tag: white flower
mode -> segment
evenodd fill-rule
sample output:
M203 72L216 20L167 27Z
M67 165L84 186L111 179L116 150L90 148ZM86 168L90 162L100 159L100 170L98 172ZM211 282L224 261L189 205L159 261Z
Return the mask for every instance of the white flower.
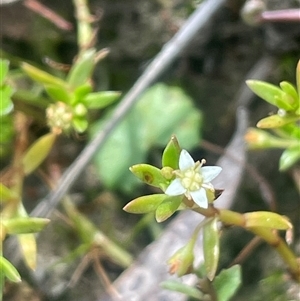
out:
M206 190L214 191L213 185L209 182L212 180L221 172L222 168L217 166L211 166L201 167L206 161L203 159L200 163L199 161L195 162L188 152L183 149L180 154L179 161L179 170L174 171L176 177L171 183L166 190L165 194L173 196L184 194L189 199L194 201L198 205L203 208L208 208L208 200Z

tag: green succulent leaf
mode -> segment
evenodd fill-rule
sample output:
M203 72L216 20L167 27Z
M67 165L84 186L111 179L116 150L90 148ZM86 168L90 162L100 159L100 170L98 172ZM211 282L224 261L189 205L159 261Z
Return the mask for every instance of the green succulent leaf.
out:
M288 99L287 97L287 101L290 101L290 103L294 110L298 108L300 104L299 102L300 102L296 88L290 83L286 81L284 81L280 83L281 90L282 89L290 98Z
M266 101L273 105L278 107L279 108L284 110L289 111L293 109L293 107L290 103L285 100L284 101L286 93L284 92L278 87L272 84L265 82L257 80L247 80L246 82L248 86L253 92Z
M0 88L3 85L8 73L9 69L9 62L8 60L4 60L0 59Z
M74 93L74 101L70 104L75 104L79 102L83 103L84 101L84 97L85 97L90 93L92 92L92 87L90 83L86 83L84 84L79 86L75 88Z
M219 233L217 224L219 219L215 217L210 220L206 223L204 224L203 229L203 241L204 259L204 263L206 271L207 277L211 282L214 279L218 265L219 260L220 250Z
M183 197L182 195L178 196L171 196L167 198L157 207L155 215L157 223L158 222L162 222L166 220L176 212L182 201Z
M72 124L74 128L77 132L82 133L88 128L88 122L85 117L74 117L72 120Z
M217 275L213 283L213 287L214 286L217 293L217 300L220 301L229 301L234 295L238 289L241 284L242 280L241 269L239 265L235 265L229 268L230 269L223 270Z
M106 107L113 103L120 97L121 93L116 91L100 91L102 92L97 92L88 94L83 100L84 104L90 109L101 109Z
M137 164L130 167L130 171L138 178L145 183L149 185L163 189L168 185L168 183L166 179L162 176L161 170L156 167L153 166L148 164Z
M71 98L71 96L66 87L60 85L46 84L45 85L45 89L48 94L52 99L56 101L60 101L65 103L69 103Z
M0 257L0 268L1 274L3 273L10 281L15 282L19 282L21 281L21 277L16 268L5 258L1 256Z
M296 82L298 94L298 100L300 103L300 60L299 60L297 65L296 72Z
M170 197L164 194L154 194L152 195L148 195L136 198L124 206L123 210L130 213L138 214L142 214L150 212L155 211L160 204L166 199Z
M194 298L198 300L203 300L203 295L197 288L193 287L190 286L184 283L174 280L166 280L168 281L164 281L159 285L165 289L169 289L167 290L178 292L183 294L189 297Z
M30 269L35 270L36 266L37 249L35 235L32 233L27 233L25 234L19 234L18 233L17 238L21 247L22 253L23 256L26 264Z
M0 86L0 100L1 98L0 105L0 116L3 116L9 114L13 109L13 103L11 99L12 94L13 94L13 88L7 85L2 85L4 86Z
M300 148L299 144L296 146L294 146L287 149L283 152L280 158L279 163L279 169L282 171L284 171L288 169L294 165L299 159L300 161Z
M273 212L265 211L259 211L255 212L244 213L245 223L245 228L258 227L270 228L274 229L283 230L291 229L292 225L288 218L286 217Z
M0 183L0 203L8 202L9 201L16 198L18 196L17 193L16 193L7 187L2 183Z
M56 135L52 133L48 133L37 140L34 143L27 151L24 156L22 161L23 165L23 169L26 176L27 175L34 171L44 160L48 155L55 141Z
M273 115L262 119L257 123L257 127L260 128L268 129L269 128L276 128L281 127L287 124L297 121L299 118L299 116L287 114L286 116Z
M45 85L50 85L66 87L68 85L63 80L48 73L27 63L23 62L21 66L23 71L30 77L34 80Z
M96 50L93 48L91 48L82 53L78 58L75 63L72 67L67 77L67 81L70 85L71 87L75 88L84 84L91 78L92 73L95 63L95 58Z
M22 217L18 218L13 218L5 220L3 218L2 223L6 230L6 233L11 234L16 234L35 233L41 231L50 221L49 219L32 217L33 218L26 217Z
M177 139L173 134L169 142L164 150L162 157L162 166L165 167L170 167L174 169L174 170L179 169L179 158L181 150Z

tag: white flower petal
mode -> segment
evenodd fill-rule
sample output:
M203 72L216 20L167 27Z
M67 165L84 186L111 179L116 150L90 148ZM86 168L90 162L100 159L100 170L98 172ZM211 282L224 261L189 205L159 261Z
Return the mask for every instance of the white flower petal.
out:
M208 200L206 194L206 192L204 188L200 188L202 189L196 191L190 192L190 194L192 197L195 203L199 206L206 209L207 207L208 209Z
M174 196L183 194L187 191L186 190L182 185L180 179L176 178L177 179L174 179L168 187L165 192L166 195Z
M218 176L218 175L222 170L222 168L218 166L206 166L201 168L201 171L203 178L204 183L207 183L214 179L214 178Z
M193 159L189 153L184 149L183 148L180 154L179 163L179 167L182 171L192 167L196 164L195 163Z

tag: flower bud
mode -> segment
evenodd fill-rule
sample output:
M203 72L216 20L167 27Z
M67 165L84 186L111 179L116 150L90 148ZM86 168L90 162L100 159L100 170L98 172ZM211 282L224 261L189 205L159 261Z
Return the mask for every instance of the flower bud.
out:
M167 167L163 167L161 170L161 173L166 180L172 180L175 176L173 172L174 171L171 167L165 166Z
M194 256L193 251L195 241L192 238L188 243L188 244L181 248L168 260L169 267L169 273L171 274L175 274L175 273L180 277L185 275L191 272L193 267Z
M87 110L85 106L83 105L85 104L80 103L76 105L73 111L74 113L74 115L81 117L85 116L87 114Z
M56 102L58 103L53 104L48 107L46 111L47 121L49 126L54 133L59 134L64 131L64 132L68 131L71 127L73 115L72 110L67 104L60 102Z
M267 148L284 147L286 146L286 141L283 139L276 138L276 137L263 130L253 128L249 128L244 138L248 145L250 149L263 149Z

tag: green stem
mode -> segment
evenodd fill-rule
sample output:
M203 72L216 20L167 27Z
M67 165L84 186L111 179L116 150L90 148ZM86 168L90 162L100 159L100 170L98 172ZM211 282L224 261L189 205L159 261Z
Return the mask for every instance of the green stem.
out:
M215 215L218 215L220 221L226 224L230 225L239 226L248 230L260 237L277 250L277 251L288 266L291 273L296 281L300 282L300 267L296 257L294 253L290 249L286 243L278 236L277 231L275 231L271 228L263 227L247 227L247 221L244 215L239 213L224 209L217 209L213 207L209 207L208 209L198 208L192 209L195 211L207 217L211 217Z
M96 247L101 248L108 257L113 261L125 268L129 266L133 260L131 255L126 251L112 241L103 233L92 223L83 215L78 211L72 202L68 197L65 197L63 201L63 205L69 217L73 223L75 227L77 232L84 244L89 244L91 248Z
M290 249L286 243L278 236L277 231L272 230L272 229L260 227L250 227L249 230L266 241L269 244L276 249L279 254L280 254L282 258L289 267L289 269L295 280L299 281L300 283L300 268L299 264L295 255Z
M73 0L74 5L76 10L77 26L77 42L80 50L79 53L87 49L90 45L93 38L93 30L91 26L91 22L93 18L91 14L90 13L88 6L88 1L86 0Z

